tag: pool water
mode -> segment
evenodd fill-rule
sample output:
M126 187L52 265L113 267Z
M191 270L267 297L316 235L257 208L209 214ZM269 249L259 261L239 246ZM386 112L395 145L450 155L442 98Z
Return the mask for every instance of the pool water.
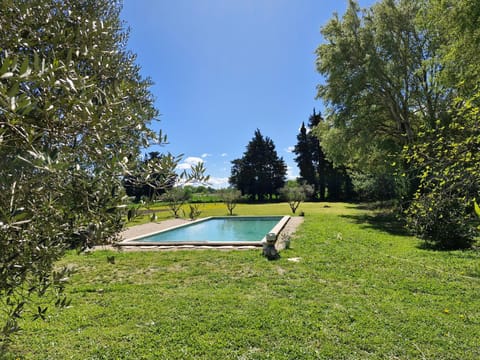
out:
M282 220L283 216L266 216L264 217L215 217L209 218L185 225L136 239L134 241L143 243L160 242L259 242Z

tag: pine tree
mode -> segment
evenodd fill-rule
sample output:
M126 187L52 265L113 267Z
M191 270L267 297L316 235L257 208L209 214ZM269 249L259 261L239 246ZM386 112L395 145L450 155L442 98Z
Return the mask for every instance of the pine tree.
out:
M286 177L287 168L283 158L279 158L272 140L266 136L265 139L258 128L253 138L249 143L243 157L232 161L233 166L229 180L230 184L241 191L242 195L248 195L251 199L260 201L262 200L271 199L272 195L278 195L280 189L284 186Z

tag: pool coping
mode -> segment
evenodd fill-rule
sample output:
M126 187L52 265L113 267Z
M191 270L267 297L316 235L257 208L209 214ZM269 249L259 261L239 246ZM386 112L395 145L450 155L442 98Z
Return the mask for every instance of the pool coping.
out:
M182 245L191 246L210 246L214 247L227 246L244 246L259 247L264 245L266 241L266 233L262 240L258 241L224 241L220 242L212 241L175 241L153 242L134 241L141 238L186 226L189 226L196 223L201 222L214 218L223 218L230 219L233 217L227 216L211 216L209 217L203 218L186 223L176 225L157 231L146 233L129 238L115 244L116 247L125 247L129 246L134 247L161 247L184 246ZM279 221L270 231L270 233L275 233L278 239L279 234L289 221L291 217L287 215L270 215L260 216L234 216L235 219L243 218L266 217L282 217Z

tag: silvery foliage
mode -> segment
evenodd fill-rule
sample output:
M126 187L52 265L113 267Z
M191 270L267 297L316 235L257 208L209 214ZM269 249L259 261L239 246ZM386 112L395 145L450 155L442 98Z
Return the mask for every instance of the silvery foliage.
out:
M9 335L19 328L18 318L34 309L33 316L43 318L47 307L30 304L34 295L56 294L56 305L69 305L62 292L71 269L55 269L54 264L68 248L84 249L95 244L115 241L123 225L125 198L121 179L136 168L141 149L166 139L160 134L155 134L149 129L150 122L158 116L149 88L152 81L141 77L134 55L125 49L128 34L119 18L121 3L104 0L2 0L0 8L0 163L0 321L0 349L6 345ZM172 171L181 158L169 155L158 166L165 171ZM185 177L199 175L205 169L195 169ZM148 173L142 181L148 182Z

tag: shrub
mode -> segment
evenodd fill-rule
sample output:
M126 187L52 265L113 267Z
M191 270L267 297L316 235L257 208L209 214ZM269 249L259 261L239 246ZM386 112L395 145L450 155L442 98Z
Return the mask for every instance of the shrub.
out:
M473 243L475 239L476 231L472 221L472 212L470 207L459 197L454 194L448 194L444 193L440 195L435 192L431 192L417 197L412 203L407 212L407 225L413 234L424 240L427 247L442 249L461 249L470 247Z
M201 212L199 208L199 204L189 204L189 211L188 218L189 216L190 220L194 220L198 218L201 214Z
M161 199L166 202L168 207L172 214L176 218L180 218L179 212L184 204L189 200L190 194L181 187L176 187L169 190L164 194L162 195Z

